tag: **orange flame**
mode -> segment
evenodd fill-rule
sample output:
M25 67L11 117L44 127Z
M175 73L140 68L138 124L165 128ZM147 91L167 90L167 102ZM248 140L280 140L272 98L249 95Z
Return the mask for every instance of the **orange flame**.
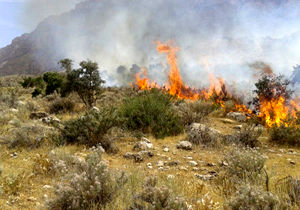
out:
M147 76L147 70L143 67L143 72L139 72L136 76L136 84L140 90L149 90L153 88L159 88L180 99L184 99L195 100L200 99L211 100L225 109L225 100L231 99L235 102L235 106L234 110L246 114L248 118L254 115L253 111L243 104L238 101L240 100L235 100L227 90L224 79L218 78L211 74L209 77L210 82L210 86L208 89L198 90L193 89L187 86L183 83L177 63L177 58L176 54L180 49L172 45L171 42L164 44L160 42L157 42L157 51L161 54L166 54L167 62L170 67L168 78L168 83L161 88L156 82L151 81ZM300 110L299 105L300 99L297 98L289 103L290 107L286 105L286 101L284 97L280 96L278 99L274 98L270 100L266 100L261 97L260 100L260 108L258 116L263 120L268 127L284 125L287 126L286 122L284 122L288 117L289 113L291 113L293 117L296 117L296 111ZM143 73L143 78L140 77Z
M287 119L289 111L288 107L285 104L285 97L284 99L281 95L278 100L274 98L270 100L264 100L263 98L259 98L261 103L259 117L263 119L268 127L271 127L275 125L279 127L282 124L286 126L288 125L283 121Z

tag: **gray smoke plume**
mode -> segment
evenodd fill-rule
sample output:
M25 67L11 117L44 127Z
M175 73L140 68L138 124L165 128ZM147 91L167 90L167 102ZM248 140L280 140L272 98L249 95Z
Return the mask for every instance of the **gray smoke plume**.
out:
M276 73L291 74L294 66L300 63L300 3L296 0L208 0L107 0L87 0L76 5L75 9L56 17L52 21L48 21L48 32L55 41L52 49L58 59L66 57L79 61L87 58L97 61L106 75L109 84L123 85L128 84L137 69L144 67L148 68L149 77L161 83L167 79L168 67L165 56L156 51L156 41L166 42L171 39L180 49L178 53L178 63L185 82L195 87L202 87L209 83L209 74L221 77L238 88L249 90L253 85L254 78L252 64L261 61L271 65ZM41 4L37 4L29 9L31 14L39 16L45 5ZM50 11L60 12L64 1L60 0L51 4ZM68 9L73 6L69 1L65 0ZM38 1L30 1L29 5Z

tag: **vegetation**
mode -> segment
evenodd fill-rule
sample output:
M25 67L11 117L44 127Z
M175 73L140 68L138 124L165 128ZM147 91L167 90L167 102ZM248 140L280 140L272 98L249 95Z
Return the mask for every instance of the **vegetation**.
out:
M150 133L159 138L180 134L183 130L182 124L178 115L175 110L172 106L171 100L172 100L171 96L161 92L157 89L153 89L148 92L144 92L137 96L131 98L127 98L123 104L120 109L120 114L123 119L125 127L130 130L140 130L146 133Z
M271 101L272 100L277 100L280 98L278 97L283 97L285 99L285 103L286 103L290 100L293 93L293 92L289 87L290 81L286 79L281 75L277 76L271 75L265 75L259 79L257 83L255 83L256 88L253 92L257 95L253 98L252 104L254 105L256 111L259 112L261 103L261 100Z
M293 125L288 126L280 125L282 126L278 127L275 126L270 129L270 139L271 141L279 144L283 144L295 146L300 146L300 127Z
M51 209L90 209L94 206L97 206L97 209L103 209L106 205L114 200L117 196L119 191L122 187L126 180L124 174L117 176L108 170L104 163L100 161L103 159L101 158L102 152L101 148L95 148L85 161L80 162L75 165L75 172L70 174L65 178L69 181L67 185L63 182L58 185L55 192L56 198L48 202L48 208Z
M70 121L65 122L64 127L61 132L62 142L69 143L82 144L92 146L99 144L108 152L115 152L116 148L114 147L113 142L108 136L106 136L107 132L113 127L117 125L117 112L115 108L112 107L108 108L104 107L99 110L100 111L92 110L83 116L76 119L68 120Z
M181 198L173 196L171 190L166 187L167 186L157 187L157 178L155 177L151 177L146 180L146 183L143 189L139 194L135 196L134 203L131 209L158 209L187 210L188 208L186 202Z
M193 123L198 123L203 121L204 117L205 117L216 109L216 106L214 105L210 102L198 100L194 102L183 102L178 105L177 109L178 111L183 124L183 125L187 126Z
M67 73L67 82L66 86L68 91L75 91L79 96L83 102L87 107L91 107L95 104L96 100L100 97L103 91L102 84L106 83L105 82L105 81L101 79L98 69L99 69L98 64L94 62L87 60L89 61L84 61L80 62L80 68L78 69L72 70ZM66 69L70 68L68 62L67 65Z
M233 135L234 141L235 143L244 145L252 148L261 146L261 145L258 139L261 135L262 133L262 129L256 128L253 126L245 126L247 127L243 127L241 131L236 133Z
M52 82L63 76L63 85L53 86L55 90L52 94L46 95L47 84L43 78L44 87L41 91L42 97L31 98L32 91L38 87L23 88L19 82L21 77L14 79L1 78L0 95L0 206L4 209L130 209L267 209L299 209L299 155L297 127L299 123L293 119L293 126L259 130L257 123L241 122L224 119L223 110L216 110L213 104L202 101L188 102L175 99L159 90L139 91L133 88L102 88L106 92L94 103L95 107L88 109L77 93L67 93L68 82L73 70L72 61L68 60L64 68L69 69L64 73L47 74ZM192 150L177 149L177 145L188 137L189 133L184 131L192 122L199 122L206 127L202 140L192 141ZM231 138L235 144L221 144L222 137ZM272 144L265 139L284 144L288 143L288 148ZM144 146L141 151L133 150L138 141ZM232 101L226 101L224 105L229 109L234 105ZM199 143L213 147L205 147L194 145ZM141 162L135 162L133 157L141 158ZM161 140L157 137L167 137Z
M226 205L227 209L238 210L242 210L253 209L262 210L281 209L279 205L279 200L276 196L269 192L264 191L262 188L255 187L251 186L244 185L240 187L240 188L236 193L236 195L228 201Z
M74 111L75 103L71 100L68 98L59 98L55 100L50 104L49 111L52 115L53 113L56 114L63 113L72 112Z

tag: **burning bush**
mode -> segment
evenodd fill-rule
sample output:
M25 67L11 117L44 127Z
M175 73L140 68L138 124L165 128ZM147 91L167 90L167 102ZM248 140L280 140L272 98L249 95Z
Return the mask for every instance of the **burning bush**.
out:
M166 136L177 135L183 131L182 123L178 115L172 106L171 96L160 91L156 89L152 89L151 91L144 92L137 96L132 98L127 98L123 104L120 109L120 114L124 121L126 128L132 130L140 130L146 133L150 133L158 138L162 138Z
M72 143L85 144L89 146L93 146L100 143L105 150L109 152L115 152L116 148L113 143L106 135L109 129L117 125L117 113L115 108L110 108L103 107L99 111L93 110L87 113L83 116L77 119L73 119L66 122L64 128L61 132L61 137L64 142L68 143Z
M274 125L279 126L288 116L290 110L288 106L292 95L293 91L288 88L290 81L286 79L282 76L268 75L264 75L255 85L257 89L253 91L256 95L252 102L259 117L265 122L267 126L271 127Z

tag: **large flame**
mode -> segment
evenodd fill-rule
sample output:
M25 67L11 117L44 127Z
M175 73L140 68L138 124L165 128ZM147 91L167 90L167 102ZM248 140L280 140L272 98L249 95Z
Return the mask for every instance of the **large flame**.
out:
M260 98L260 104L261 102L259 117L263 119L268 127L272 127L273 125L280 126L281 124L287 125L284 121L287 119L289 110L287 106L285 104L285 97L284 99L281 95L278 99L273 98L270 100L265 100L262 98Z
M171 42L164 44L160 42L157 42L157 51L161 54L166 54L167 62L170 67L167 83L161 87L155 82L151 81L147 76L147 71L144 67L143 72L136 74L136 84L140 90L149 90L152 88L159 88L180 99L184 99L195 100L200 99L211 100L225 109L225 101L230 99L235 102L235 107L231 110L225 110L228 111L237 111L246 114L248 118L253 117L254 115L253 111L236 99L228 92L224 79L220 78L216 78L213 74L209 74L210 86L206 89L198 90L191 88L183 83L177 63L177 58L176 54L180 49L172 44ZM284 97L280 96L277 100L274 96L271 100L267 100L262 97L259 98L260 102L260 106L258 116L260 118L264 121L266 126L270 127L283 125L288 126L288 124L284 121L288 118L289 114L296 118L296 112L300 109L299 105L300 99L298 98L288 103Z

